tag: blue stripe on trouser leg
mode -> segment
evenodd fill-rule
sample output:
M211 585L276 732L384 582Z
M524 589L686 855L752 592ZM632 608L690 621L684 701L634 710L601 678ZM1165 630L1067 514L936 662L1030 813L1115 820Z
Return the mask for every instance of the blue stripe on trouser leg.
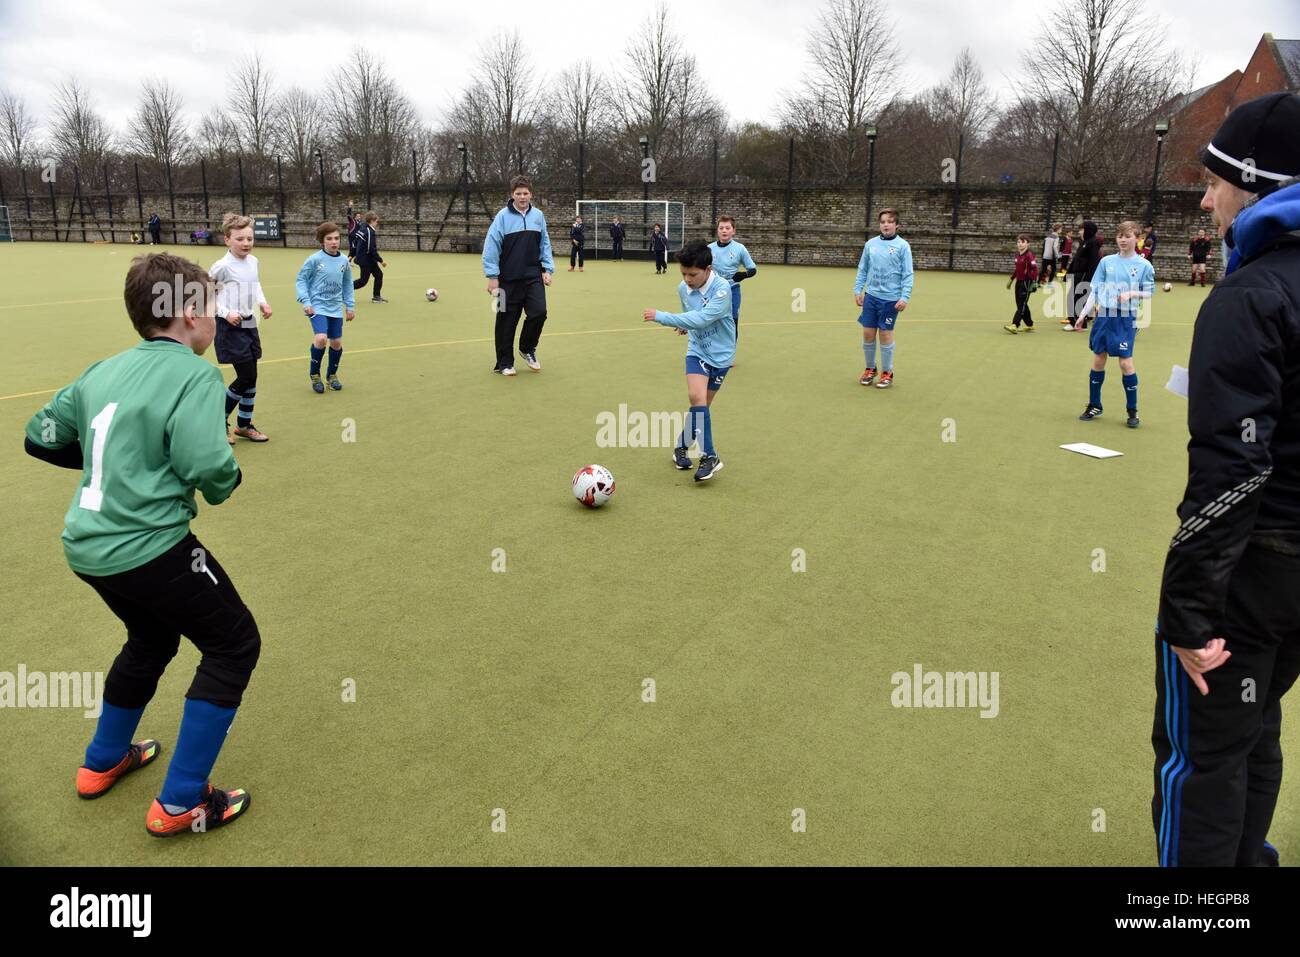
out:
M256 386L247 390L239 402L239 411L237 419L241 426L246 426L251 424L255 402Z
M1158 835L1159 861L1161 866L1178 866L1178 841L1180 820L1182 783L1190 773L1191 765L1187 753L1187 680L1176 654L1170 646L1163 644L1160 660L1165 693L1165 732L1172 752L1161 770L1161 817Z

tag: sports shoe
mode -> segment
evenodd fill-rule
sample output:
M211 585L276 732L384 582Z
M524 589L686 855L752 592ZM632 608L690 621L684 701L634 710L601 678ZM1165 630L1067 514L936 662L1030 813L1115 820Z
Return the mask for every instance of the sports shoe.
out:
M319 394L323 394L326 390L319 373L310 375L311 385L313 391Z
M161 746L157 740L147 739L130 744L127 754L118 765L108 771L98 772L84 766L78 769L76 777L76 785L78 796L84 799L95 799L108 792L120 779L133 771L151 764L162 752Z
M860 384L864 386L869 386L874 382L876 375L876 369L873 367L867 367L864 371L860 380Z
M1259 866L1276 867L1280 865L1280 854L1276 847L1266 840L1264 843Z
M1036 327L1032 325L1027 324L1023 329L1024 332L1031 333L1036 331Z
M1007 324L1002 327L1005 331L1011 334L1018 334L1020 328L1012 324Z
M719 471L723 468L723 463L718 455L701 455L698 468L695 474L694 478L696 482L709 480Z
M881 389L887 388L891 386L894 378L894 373L891 371L885 371L880 374L879 381L876 382L876 388Z
M169 814L158 799L153 800L146 822L146 829L151 836L168 837L191 830L200 833L229 824L246 812L251 804L251 795L243 789L224 790L215 788L209 783L206 799L194 807L175 815Z
M328 377L328 383L331 389L337 391L342 390L343 386L336 374L330 374Z
M248 426L244 427L236 427L233 434L255 442L265 442L269 440L269 437L262 433L250 422ZM233 437L231 441L233 445Z
M533 371L541 371L541 365L537 359L535 352L527 353L521 353L521 356L529 368Z
M690 470L692 467L692 462L685 448L674 448L673 461L676 468L680 470Z
M1127 411L1127 416L1126 425L1130 428L1137 428L1141 424L1136 409L1131 409Z
M371 302L377 304L387 304L389 301L385 298L377 296L371 298Z
M1102 415L1103 411L1101 406L1088 405L1079 417L1080 421L1090 421Z
M504 376L514 376L517 374L515 369L512 365L507 367L493 370L495 372Z

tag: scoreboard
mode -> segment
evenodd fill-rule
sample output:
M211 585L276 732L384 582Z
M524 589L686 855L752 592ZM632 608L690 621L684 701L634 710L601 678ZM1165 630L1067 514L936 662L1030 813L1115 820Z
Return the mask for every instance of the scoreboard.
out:
M281 240L281 231L279 215L273 214L252 214L255 240Z

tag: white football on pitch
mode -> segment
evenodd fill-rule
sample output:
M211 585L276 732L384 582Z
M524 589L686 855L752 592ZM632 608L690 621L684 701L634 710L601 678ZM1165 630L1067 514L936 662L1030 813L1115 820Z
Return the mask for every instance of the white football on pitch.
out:
M596 463L579 469L572 480L572 490L575 498L586 507L595 508L605 504L612 496L615 490L615 481L610 471Z
M438 291L434 288L430 288L426 290L426 299L431 302L437 301L438 297Z

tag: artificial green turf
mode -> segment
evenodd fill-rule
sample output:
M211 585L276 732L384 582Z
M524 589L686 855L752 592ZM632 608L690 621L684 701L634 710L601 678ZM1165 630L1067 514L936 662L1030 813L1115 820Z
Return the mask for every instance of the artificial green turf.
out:
M897 384L890 392L860 388L861 351L849 269L764 267L745 287L739 362L714 406L715 437L727 468L704 486L672 468L667 448L597 448L598 413L684 409L683 340L639 318L645 306L676 308L677 277L657 277L648 263L593 263L552 286L540 375L491 376L493 313L475 257L391 253L384 307L362 300L345 334L344 392L315 396L306 383L308 327L292 300L292 277L307 251L258 248L264 286L277 314L265 324L256 420L272 442L236 447L246 480L226 505L202 509L193 529L231 574L262 629L262 656L213 778L253 792L253 810L229 831L162 842L144 835L144 814L165 773L161 762L94 803L75 799L72 779L94 724L77 710L0 710L0 861L25 864L700 863L1151 864L1152 633L1161 569L1185 475L1185 401L1162 389L1172 362L1185 363L1200 289L1163 294L1137 348L1143 427L1124 428L1118 368L1110 372L1102 420L1080 424L1090 359L1083 334L1001 332L1014 306L1000 276L923 273L898 328ZM65 565L57 536L77 478L24 456L20 429L49 391L135 340L120 299L130 248L18 244L0 249L12 293L0 309L0 491L6 514L0 530L0 670L106 671L122 638L119 623ZM919 662L928 670L1000 672L1000 713L893 708L890 676ZM184 642L139 730L171 747L197 653ZM592 460L613 470L619 489L607 508L587 512L568 493L571 473ZM1285 858L1300 851L1294 783L1286 781L1272 836ZM1125 457L1102 462L1057 449L1081 439L1120 449ZM807 833L791 832L792 809L806 809ZM493 808L506 810L507 832L491 831ZM655 679L657 701L641 702L643 679ZM807 572L792 573L793 549L806 552ZM507 572L492 572L494 549L505 549ZM1091 570L1095 548L1106 549L1107 571ZM357 702L342 702L344 680L356 680ZM955 420L956 442L942 442L945 419ZM797 288L806 291L806 312L791 311Z

